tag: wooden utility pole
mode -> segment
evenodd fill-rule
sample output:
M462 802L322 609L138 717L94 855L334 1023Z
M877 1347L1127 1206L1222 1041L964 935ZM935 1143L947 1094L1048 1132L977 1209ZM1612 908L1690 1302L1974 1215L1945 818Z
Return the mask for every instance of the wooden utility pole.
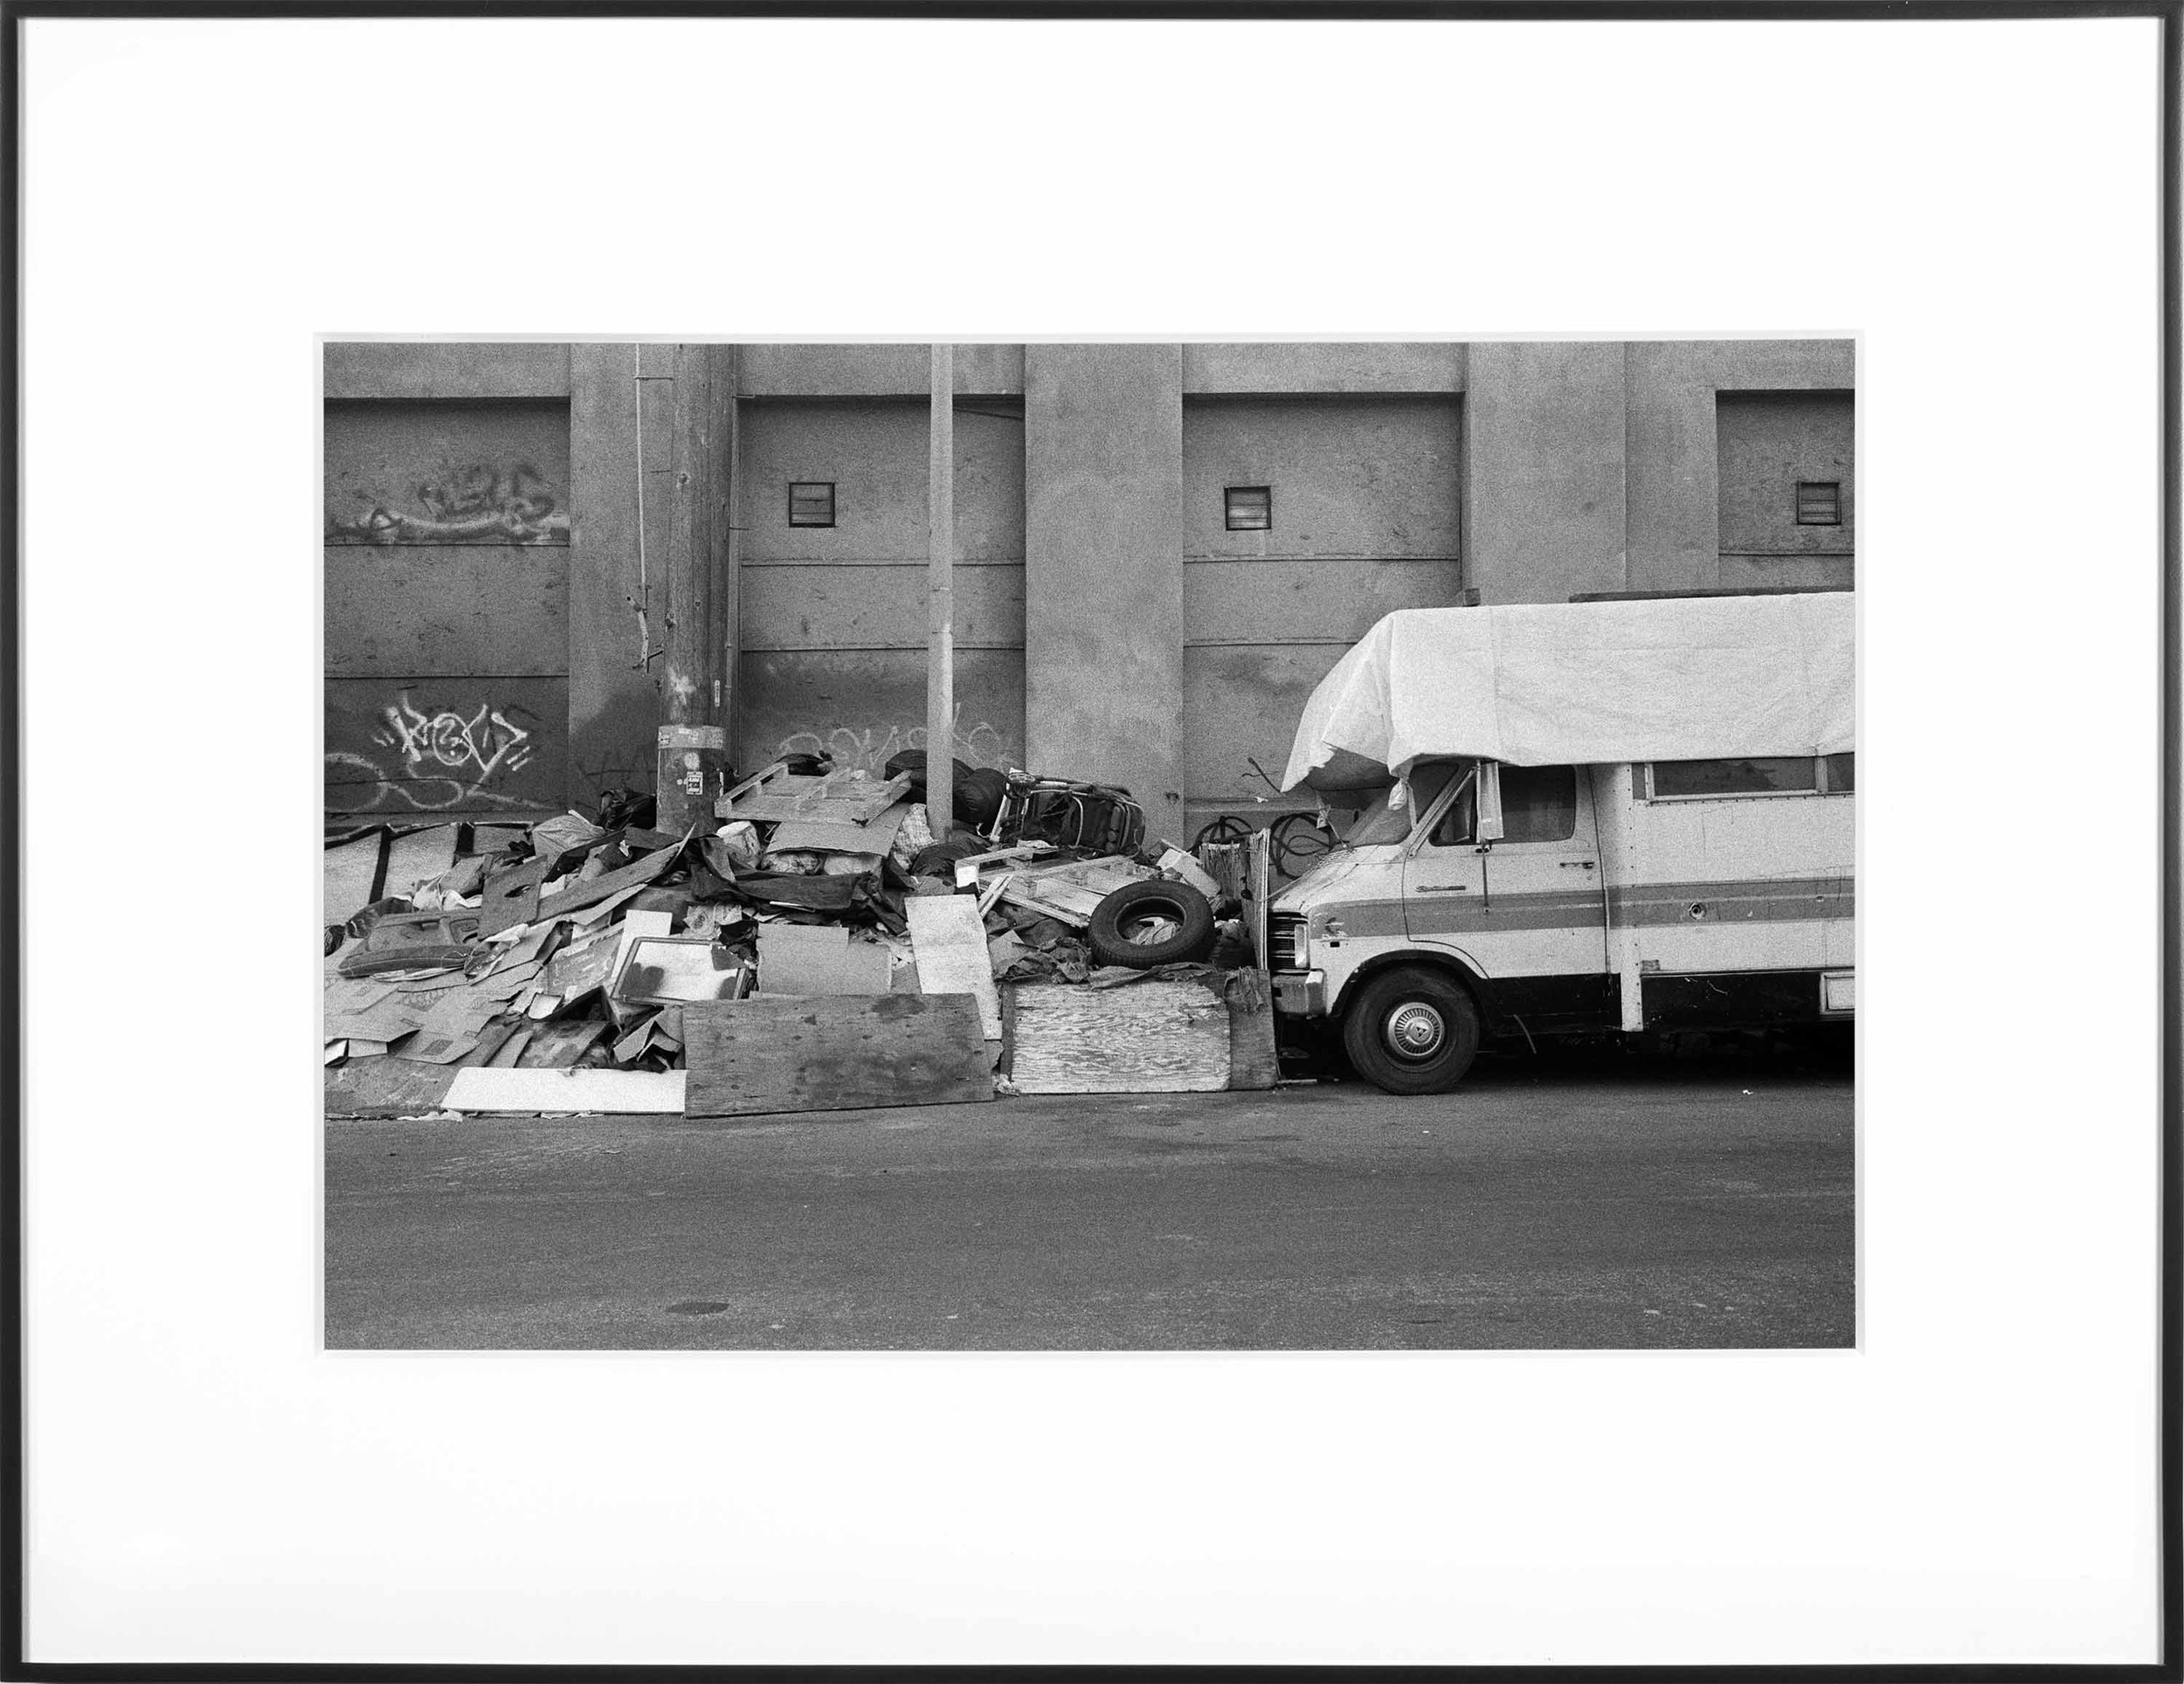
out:
M952 575L955 545L953 500L953 412L952 346L936 343L931 347L930 449L929 459L929 630L926 746L926 803L935 837L944 839L952 818L954 692Z

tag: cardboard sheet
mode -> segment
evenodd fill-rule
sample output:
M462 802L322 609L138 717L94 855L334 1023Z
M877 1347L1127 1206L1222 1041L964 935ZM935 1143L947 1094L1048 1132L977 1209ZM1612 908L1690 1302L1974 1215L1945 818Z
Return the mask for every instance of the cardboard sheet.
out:
M876 942L852 941L849 931L835 925L768 924L759 934L757 947L757 986L759 993L773 997L821 997L885 993L888 990L891 959L887 947Z
M1520 765L1610 763L1680 759L1823 756L1855 748L1854 595L1847 591L1808 594L1398 611L1385 617L1337 665L1307 700L1282 786L1337 790L1379 788L1425 757L1480 757Z

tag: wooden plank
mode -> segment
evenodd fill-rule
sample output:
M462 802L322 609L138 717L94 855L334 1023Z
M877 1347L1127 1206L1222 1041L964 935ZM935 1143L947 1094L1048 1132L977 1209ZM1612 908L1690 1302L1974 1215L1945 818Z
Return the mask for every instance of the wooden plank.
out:
M323 397L329 401L357 399L447 399L566 398L570 390L570 348L566 343L475 342L328 342L322 346Z
M1227 988L1231 1089L1261 1090L1276 1087L1280 1075L1270 979L1263 970L1233 972Z
M567 545L570 530L569 422L567 407L560 403L506 401L453 403L393 401L328 404L324 422L324 533L327 544L412 544Z
M440 1109L456 1072L450 1067L379 1056L356 1059L325 1072L325 1108L328 1118L380 1118L418 1115Z
M1047 841L1033 840L967 857L954 862L954 878L958 889L971 887L987 866L1013 861L1027 860L1054 851L1054 845Z
M564 549L546 547L501 548L405 545L390 548L335 545L323 551L326 677L365 678L388 674L454 677L480 673L562 677L568 669L567 555Z
M991 1101L993 1090L976 1002L969 997L892 994L795 1000L750 999L737 1003L685 1007L684 1027L689 1080L686 1109L691 1116L722 1116Z
M805 822L858 828L872 823L908 793L911 783L907 775L876 779L859 769L844 768L819 776L793 773L777 764L725 793L716 804L719 817L761 822Z
M613 1115L677 1115L685 1110L685 1071L641 1072L588 1067L554 1069L467 1066L458 1071L445 1097L446 1108L463 1112L593 1113Z
M661 875L686 845L680 839L670 845L643 856L628 865L587 881L581 882L541 902L537 915L541 921L549 921L646 886Z
M1231 1080L1229 1010L1224 1001L1197 983L1149 980L1106 990L1060 984L1017 985L1010 1078L1022 1094L1199 1092L1224 1090Z
M909 803L898 803L872 820L862 824L822 820L784 820L777 825L768 846L772 850L810 850L884 856L890 851L909 811Z
M910 938L916 954L922 992L927 996L969 994L977 1001L983 1037L999 1042L1003 1033L999 998L993 978L992 959L975 898L963 895L919 895L908 898L904 905Z
M1245 907L1255 965L1267 968L1270 939L1269 919L1272 894L1270 833L1263 829L1255 831L1248 840L1248 896Z
M805 796L803 804L806 815L827 822L867 825L910 792L911 780L907 773L892 776L877 786L859 769L843 769L829 775L821 789Z
M1010 905L1044 914L1077 928L1084 928L1102 895L1079 887L1059 883L1049 892L1040 889L1033 880L1019 874L1005 879L999 899Z
M421 816L549 811L558 808L567 774L567 680L555 678L328 678L325 682L324 785L328 810L416 823Z

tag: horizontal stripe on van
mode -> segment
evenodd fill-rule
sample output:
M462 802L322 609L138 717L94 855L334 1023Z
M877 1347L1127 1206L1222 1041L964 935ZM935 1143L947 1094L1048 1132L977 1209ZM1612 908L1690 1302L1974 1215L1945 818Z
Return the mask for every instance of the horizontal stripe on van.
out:
M1830 877L1754 882L1720 880L1642 885L1609 890L1609 914L1617 928L1846 920L1855 917L1855 894L1849 877ZM1598 928L1603 921L1600 894L1596 889L1543 891L1482 896L1472 891L1415 894L1406 901L1388 900L1364 901L1327 909L1351 938L1465 934L1541 929Z

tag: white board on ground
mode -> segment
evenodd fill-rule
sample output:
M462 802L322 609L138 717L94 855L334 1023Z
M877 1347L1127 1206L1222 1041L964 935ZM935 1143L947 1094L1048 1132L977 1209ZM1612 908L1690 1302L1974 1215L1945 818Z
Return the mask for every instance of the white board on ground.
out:
M999 1040L1003 1033L1001 1011L986 935L975 898L961 895L923 895L908 898L904 904L923 994L971 994L977 1001L983 1036L989 1040Z
M460 1111L681 1115L684 1109L686 1071L642 1072L595 1068L504 1068L482 1066L460 1068L443 1102L447 1108Z

